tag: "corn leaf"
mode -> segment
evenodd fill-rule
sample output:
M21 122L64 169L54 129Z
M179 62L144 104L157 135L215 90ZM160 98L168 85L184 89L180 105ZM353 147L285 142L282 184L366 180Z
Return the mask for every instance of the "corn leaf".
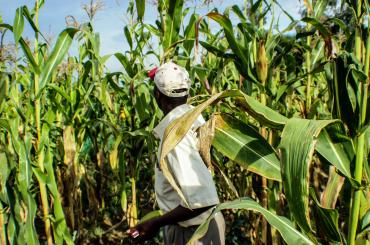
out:
M10 171L10 166L9 168L7 157L5 152L0 152L0 162L2 163L4 167L0 168L0 193L6 192L5 191L6 184Z
M215 12L212 12L207 14L207 16L215 21L220 24L223 28L225 35L226 38L232 50L241 60L244 66L248 64L248 59L246 55L246 53L236 39L230 19L225 16Z
M269 224L278 230L283 238L287 244L292 245L312 245L314 244L311 240L294 228L292 222L285 217L277 215L264 208L259 204L255 201L247 197L246 197L232 201L219 204L213 212L207 219L204 223L200 225L194 233L191 239L187 244L190 245L196 240L200 238L207 232L209 223L216 213L224 209L244 209L256 212L262 214Z
M22 37L20 36L18 41L26 57L31 65L32 69L38 74L40 73L40 69L36 62L28 45ZM0 23L0 27L5 28L13 32L14 34L14 29L12 26L8 24L2 23L1 25Z
M28 22L31 26L35 33L39 33L44 39L47 43L47 38L41 33L34 22L32 18L32 16L29 11L27 6L25 4L22 8L23 14L25 18L26 18ZM39 9L41 4L42 3L39 3Z
M318 30L323 37L325 39L329 39L331 37L331 33L327 27L326 27L320 22L315 18L310 17L306 17L301 20L312 25Z
M323 236L327 237L332 241L340 242L342 241L338 226L339 216L338 210L334 209L326 208L322 207L317 199L315 192L313 188L310 188L309 193L310 191L310 195L314 202L314 211L316 220L316 224L318 233L323 235Z
M163 215L163 211L161 210L156 210L152 211L148 213L143 217L139 220L138 224L142 223L146 221L160 216Z
M346 153L341 143L342 142L334 142L329 134L325 129L320 134L317 141L316 150L340 171L344 175L350 179L352 179L350 168L350 164L354 157L354 153Z
M47 186L54 200L53 210L55 218L55 220L53 223L55 240L60 244L63 244L63 241L70 245L74 244L74 243L68 229L62 205L62 201L58 189L57 182L55 176L53 165L53 154L49 146L46 151L45 158L45 168L47 175Z
M3 103L8 95L9 85L10 80L8 75L6 74L1 74L0 77L0 106Z
M145 0L135 0L137 12L137 15L138 21L142 21L144 16L145 10Z
M50 79L52 74L63 59L69 48L73 40L74 35L78 32L78 30L74 28L68 28L61 32L52 51L41 72L40 76L39 87L39 91L35 91L37 95L38 97L45 86L46 86Z
M194 41L196 33L195 29L196 23L197 19L198 21L198 15L196 14L192 14L194 15L191 15L189 22L186 27L184 32L185 38L185 40L183 44L184 48L185 49L187 54L190 55L192 50L194 46Z
M17 8L13 24L13 29L14 29L13 33L14 35L14 39L15 43L19 43L18 42L21 36L24 29L24 23L23 12L23 8L19 7L21 8Z
M335 59L334 70L334 75L335 75L333 80L328 80L329 86L332 90L334 97L333 115L337 118L341 119L345 123L349 130L349 134L352 136L356 134L359 118L359 113L357 113L359 106L359 102L354 98L354 94L358 93L358 82L352 75L352 71L356 69L360 71L360 66L361 66L354 55L344 52Z
M336 168L334 166L330 166L329 173L329 177L327 183L323 192L321 196L321 200L320 201L321 205L325 208L335 208L338 197L344 183L345 178L340 175L336 172Z
M20 144L19 155L19 171L17 179L18 181L19 187L23 201L26 205L22 208L21 215L23 218L25 223L22 227L20 232L24 233L24 237L28 244L33 244L31 245L39 244L34 224L37 206L35 201L31 193L32 183L32 172L30 156L31 145L31 141L32 135L26 134L25 141Z
M269 179L281 181L280 168L279 160L274 150L266 141L262 136L251 127L239 120L227 115L215 115L213 119L215 122L215 135L213 139L212 144L215 148L230 159L236 162L249 171L256 173Z
M315 2L314 8L313 11L314 9L314 14L316 18L320 18L323 15L326 8L329 2L328 0L319 0Z
M311 120L292 118L287 123L282 133L279 147L284 190L289 206L291 212L294 218L303 231L310 233L311 229L308 207L308 199L309 193L308 189L310 181L309 180L309 172L308 172L319 134L328 125L339 122L339 120Z
M207 51L212 53L218 56L218 57L229 58L236 58L234 54L226 53L226 51L225 50L221 50L217 47L209 43L203 41L199 41L199 42Z
M172 0L167 2L168 6L168 11L165 15L165 20L163 41L162 45L164 50L166 51L177 41L178 41L181 24L183 15L182 14L182 10L184 2L184 0Z
M125 70L127 73L131 78L135 76L135 73L131 65L131 63L126 56L125 56L121 53L115 53L114 55L123 66Z
M22 37L20 37L19 42L24 53L28 60L31 65L32 68L34 72L38 74L40 73L40 69L36 62L30 49L28 45L24 40Z
M68 103L72 103L70 96L65 92L61 86L57 86L53 84L49 84L48 87L54 90L64 98L66 99Z
M129 28L128 30L128 26L125 26L124 29L124 33L127 41L130 47L130 50L134 49L133 48L133 43L131 34Z
M287 120L288 119L262 104L238 90L228 90L223 92L216 94L192 110L186 113L181 117L173 121L166 129L163 138L163 142L160 154L160 166L164 175L172 186L177 192L184 202L187 203L181 191L171 173L165 160L167 155L181 140L186 134L196 119L201 113L206 108L220 99L230 97L242 97L241 102L249 114L261 123L265 125L270 125L273 127L283 127Z

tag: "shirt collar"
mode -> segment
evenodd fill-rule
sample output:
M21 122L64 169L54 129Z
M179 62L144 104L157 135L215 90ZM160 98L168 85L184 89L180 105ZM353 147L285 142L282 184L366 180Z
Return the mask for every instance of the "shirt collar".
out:
M167 114L161 121L153 130L155 138L162 139L165 130L170 123L175 119L181 116L194 107L192 106L187 104L183 104L181 105L176 107Z

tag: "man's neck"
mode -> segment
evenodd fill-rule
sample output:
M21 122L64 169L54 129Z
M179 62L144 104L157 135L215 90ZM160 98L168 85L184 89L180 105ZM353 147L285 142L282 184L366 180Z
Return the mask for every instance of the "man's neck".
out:
M184 105L182 104L175 105L171 104L164 107L166 108L163 108L163 112L165 116L166 115L172 111L172 110L181 105Z

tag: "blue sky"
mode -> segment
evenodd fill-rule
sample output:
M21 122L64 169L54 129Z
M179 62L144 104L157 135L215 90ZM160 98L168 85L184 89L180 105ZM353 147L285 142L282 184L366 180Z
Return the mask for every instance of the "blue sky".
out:
M125 13L128 6L128 0L104 0L104 8L96 16L94 20L94 30L100 33L101 41L101 55L110 54L117 52L122 52L128 49L128 46L124 39L123 28L127 23L127 19ZM53 37L55 39L60 32L66 27L65 17L72 14L80 23L88 20L87 16L82 8L82 4L90 2L89 0L45 0L45 4L40 13L40 29L44 35ZM23 5L27 5L31 10L34 4L34 0L0 0L0 13L5 23L13 24L13 22L16 8ZM203 6L196 10L200 14L204 14L208 12L216 6L221 12L226 7L234 4L243 5L243 0L232 1L222 0L214 0L214 3L209 6ZM284 7L286 11L296 19L299 19L299 10L302 6L302 2L295 0L279 0L280 4ZM144 22L154 22L157 17L156 6L147 3ZM280 30L289 24L288 18L282 13L278 7L275 7L275 16L280 16L279 24ZM121 69L120 65L113 57L107 61L108 70L115 71ZM33 32L29 26L25 26L24 36L31 37ZM9 32L6 41L11 42L13 37ZM201 1L191 0L189 4ZM154 2L152 0L146 2Z

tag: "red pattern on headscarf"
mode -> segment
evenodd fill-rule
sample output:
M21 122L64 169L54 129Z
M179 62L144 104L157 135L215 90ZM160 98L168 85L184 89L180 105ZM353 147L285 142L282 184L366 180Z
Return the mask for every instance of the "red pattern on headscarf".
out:
M153 69L148 72L148 77L149 75L150 79L154 80L155 74L158 68L156 67L153 68Z

